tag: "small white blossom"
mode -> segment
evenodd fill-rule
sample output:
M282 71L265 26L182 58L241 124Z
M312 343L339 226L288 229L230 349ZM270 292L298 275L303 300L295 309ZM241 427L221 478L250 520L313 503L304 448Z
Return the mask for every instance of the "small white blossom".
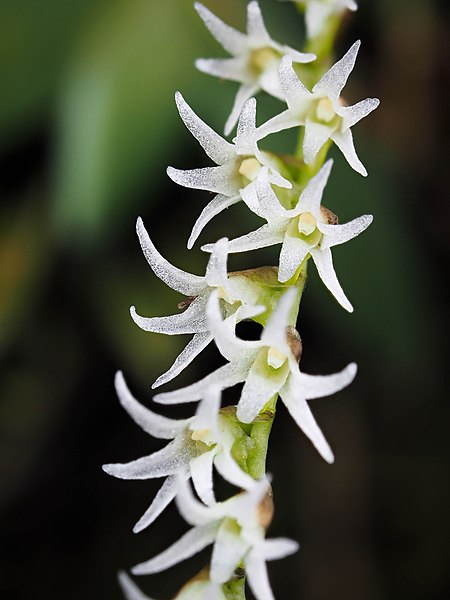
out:
M262 175L257 186L259 202L268 223L255 231L230 241L228 245L228 252L244 252L281 243L278 277L281 283L288 281L295 273L304 260L311 256L323 282L339 303L351 313L353 309L338 280L333 266L331 248L351 240L365 230L371 223L373 219L372 215L364 215L342 225L329 223L330 213L321 206L322 195L330 173L333 161L330 159L308 183L299 198L296 206L290 210L285 209L280 203L267 178ZM211 252L213 245L205 245L202 249Z
M281 58L285 55L289 55L294 62L303 63L310 62L315 59L315 55L302 53L288 46L279 44L272 40L266 29L259 6L257 1L251 1L247 7L247 34L242 33L224 23L200 3L196 3L195 7L205 24L224 49L233 56L228 59L198 59L195 64L199 70L214 76L239 82L240 84L231 113L225 125L225 136L230 133L237 121L242 108L248 98L263 90L273 96L283 100L277 75L277 71Z
M186 170L180 170L168 166L167 173L173 181L185 187L210 191L216 194L203 211L195 223L187 245L191 248L207 223L216 215L242 199L258 215L258 206L255 189L255 182L263 165L269 168L271 182L281 187L291 188L291 184L278 173L271 157L258 149L256 122L256 99L250 98L245 104L240 115L237 134L232 143L222 138L196 115L183 98L177 91L176 102L180 115L186 126L217 166Z
M305 127L303 146L304 160L307 165L312 163L325 143L330 139L338 146L352 168L363 176L367 176L367 171L357 156L354 146L351 127L379 106L379 100L375 98L368 98L351 106L346 106L340 95L354 66L360 45L359 40L352 45L347 53L326 72L310 92L299 79L293 68L291 59L288 55L281 61L279 73L280 82L288 109L270 120L259 128L259 139L269 134L300 125Z
M346 10L356 11L358 7L354 0L289 0L304 8L305 12L305 19L308 38L313 39L322 33L327 20L332 16L339 14Z
M173 266L159 254L151 240L140 218L138 218L136 228L142 249L148 263L156 275L171 288L188 297L186 310L178 314L164 317L143 317L138 315L133 305L130 310L133 320L145 331L174 335L183 334L194 334L191 340L176 359L170 369L159 377L152 386L154 388L170 381L182 371L212 340L206 315L206 306L209 295L213 289L218 289L223 302L224 314L236 322L256 315L260 309L255 310L253 306L258 295L258 291L249 278L227 275L227 238L220 239L214 246L204 277L185 272Z
M265 529L261 522L261 504L269 490L269 484L267 480L258 481L253 490L243 492L225 501L206 506L195 499L189 486L182 478L178 483L177 505L180 512L187 522L194 526L176 542L160 554L153 558L134 567L131 572L136 575L157 573L167 569L199 552L210 544L214 544L210 566L209 577L212 582L220 585L230 580L241 560L244 560L249 584L257 600L274 600L268 579L266 561L281 558L293 553L299 548L297 543L286 538L264 539Z
M351 383L356 373L356 366L353 362L340 372L326 376L315 376L305 374L299 371L298 360L289 342L297 343L298 339L295 330L290 329L291 338L287 339L288 327L297 296L295 289L290 288L283 296L264 329L260 341L245 341L236 337L235 333L221 317L217 294L212 293L208 302L208 317L212 334L220 352L229 362L198 382L178 390L156 395L154 399L158 403L169 404L191 402L200 400L204 397L205 391L212 385L225 389L245 381L237 407L237 418L244 423L251 423L272 397L278 394L297 424L327 462L334 462L333 454L314 418L306 400L327 396L339 391Z
M195 416L188 419L174 420L157 414L142 405L133 397L126 384L121 372L118 372L115 381L116 389L120 403L136 423L145 431L156 438L173 440L162 449L149 455L125 464L107 464L102 466L105 472L118 478L132 480L141 480L165 477L165 481L148 509L143 516L136 524L133 531L138 532L150 525L176 496L176 477L191 478L199 496L207 505L215 502L213 490L213 466L229 482L243 489L251 489L254 485L254 480L240 468L231 456L231 451L234 441L234 436L228 425L228 421L219 415L220 401L220 390L213 386L205 390L205 394Z

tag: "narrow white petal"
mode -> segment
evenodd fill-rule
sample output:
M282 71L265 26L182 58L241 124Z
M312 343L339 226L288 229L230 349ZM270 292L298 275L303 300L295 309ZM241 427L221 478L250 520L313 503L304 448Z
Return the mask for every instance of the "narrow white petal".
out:
M354 67L356 59L361 43L359 40L353 44L344 57L334 64L322 77L312 90L316 94L323 94L329 96L332 100L337 101L341 92L345 85L350 74Z
M311 254L317 269L319 275L325 285L341 305L349 312L353 312L353 308L346 296L338 280L333 266L331 250L327 249L320 250L316 249L312 249Z
M208 324L205 316L206 302L206 294L202 294L193 301L186 310L178 314L164 317L143 317L138 315L134 306L130 308L131 317L138 326L145 331L170 335L187 334L203 332L208 331Z
M156 519L164 510L176 496L177 488L177 480L175 476L168 476L166 479L149 507L144 514L135 525L133 529L133 533L138 533L143 530L155 521Z
M195 65L200 71L210 75L237 82L241 82L247 78L246 66L241 56L237 58L225 59L206 59L200 58L195 61Z
M331 136L334 130L327 125L313 122L314 121L307 121L305 125L305 132L303 146L304 160L306 164L310 164L314 161L322 147Z
M201 380L189 386L170 392L158 394L153 398L154 401L163 404L172 404L192 402L200 400L207 392L211 385L218 384L223 389L233 386L241 382L245 379L247 372L246 368L239 364L226 364Z
M115 382L115 386L118 397L121 404L131 417L144 431L157 438L164 439L173 439L186 428L191 419L176 420L162 416L153 412L138 402L132 395L127 386L121 371L116 373Z
M205 287L205 282L204 278L183 271L173 266L159 254L152 242L144 226L141 218L137 219L136 229L144 255L148 263L156 275L171 288L187 296L195 296L201 293Z
M302 239L285 234L280 254L278 279L281 283L288 281L294 275L298 268L305 259L310 251L310 245Z
M292 65L292 57L287 55L280 61L279 72L280 85L288 106L295 114L300 104L302 107L304 102L311 99L312 95L310 92L299 79Z
M311 178L301 195L297 207L303 212L310 212L318 218L320 215L320 207L324 189L327 183L331 170L333 164L333 160L329 158L315 176Z
M239 191L242 199L249 209L260 217L265 218L259 204L259 201L256 189L256 181L250 183Z
M209 191L228 196L235 196L238 192L239 187L235 179L235 166L233 160L219 166L213 167L207 167L189 170L181 170L170 167L167 168L167 174L174 182L184 187Z
M319 229L324 235L321 244L321 248L324 249L328 248L347 242L360 234L373 222L373 215L364 215L345 224L339 225L319 224Z
M257 1L253 0L248 4L247 9L247 31L248 35L252 37L257 38L263 43L270 43L271 39L266 29L261 12L259 5Z
M126 600L152 600L141 591L131 579L123 570L118 573L118 580L123 593Z
M305 120L297 116L289 109L275 116L268 121L257 128L257 134L258 140L260 140L271 134L276 133L291 128L299 126L304 124Z
M334 457L330 447L313 416L309 407L295 378L292 375L280 392L280 396L294 420L307 437L309 438L320 454L328 463L334 462Z
M211 219L227 208L240 201L241 199L240 195L237 195L229 197L222 194L217 194L208 204L203 210L194 225L187 244L188 249L191 249L205 226L208 224Z
M243 108L247 100L253 96L260 88L259 84L252 82L244 82L239 88L237 92L231 112L225 124L224 131L225 135L229 135L233 129L237 122Z
M190 524L196 526L202 526L217 521L221 516L222 508L220 503L214 503L208 506L199 501L193 494L190 484L185 480L179 480L178 484L176 501L178 509L182 517Z
M236 319L236 315L234 314L224 320L221 313L217 291L213 291L210 295L207 307L207 315L211 333L220 352L228 361L236 361L242 365L246 365L253 359L253 353L259 348L259 343L252 341L245 341L238 338L235 333Z
M310 375L300 372L296 375L296 379L303 395L308 400L319 398L331 395L347 387L353 380L357 371L357 364L351 363L340 372L330 375L323 376L319 375Z
M236 532L234 524L225 521L219 529L213 548L210 571L210 577L212 581L221 584L225 583L231 579L237 566L249 547L247 542Z
M254 488L255 484L255 480L239 467L239 466L228 451L223 450L214 457L214 466L223 478L230 483L245 490L250 490Z
M350 106L344 106L337 110L338 114L343 118L343 123L342 127L344 130L353 126L369 114L379 106L380 102L378 98L368 98Z
M227 238L223 238L215 243L207 266L205 278L207 283L210 287L226 286L228 279L227 272L228 240Z
M234 239L229 242L228 251L230 253L244 252L282 243L284 238L284 231L285 219L282 224L276 226L267 224L252 232ZM213 244L209 244L202 246L202 250L208 252L212 251Z
M299 545L296 541L286 538L275 538L271 539L265 539L258 549L266 561L284 558L294 553L299 549Z
M179 113L183 121L190 132L197 140L210 158L217 164L222 164L233 158L235 153L233 146L219 135L200 119L185 101L181 94L177 92L175 98Z
M286 329L292 321L293 311L297 311L296 299L298 299L299 292L297 288L291 287L284 293L273 312L264 329L261 336L261 342L267 346L273 346L285 352L288 347L286 340Z
M350 129L348 129L343 132L336 132L332 134L331 138L339 148L349 164L354 170L364 176L367 176L367 171L357 156L354 145L352 133Z
M236 137L233 139L239 154L254 154L256 142L256 98L249 98L245 103L241 111L238 124Z
M247 37L246 35L227 25L201 4L197 2L194 5L198 13L211 33L222 46L231 54L236 56L244 52L248 46Z
M217 527L217 523L214 523L203 526L195 527L182 536L180 539L160 554L149 560L139 564L132 568L132 573L136 575L141 575L157 573L167 569L180 562L189 558L199 552L214 541L216 535Z
M246 378L238 404L236 416L242 423L251 423L269 400L277 393L284 384L289 373L287 364L278 369L271 369L267 363L267 350L263 349L259 353Z
M221 401L221 390L220 386L211 386L200 401L197 408L195 416L191 419L190 428L192 430L211 430L215 436L217 435L218 425L217 426L218 417Z
M193 484L196 491L201 500L207 505L212 505L215 501L213 489L213 461L215 452L215 448L191 459L189 465Z
M181 469L184 469L189 462L195 449L192 442L191 445L184 440L180 440L176 439L161 450L152 454L128 463L105 464L101 467L105 472L115 477L128 480L142 480L162 477L175 474Z
M212 340L212 335L208 332L204 332L200 333L196 333L191 340L177 357L170 369L157 378L155 382L152 385L153 390L154 389L170 381L186 368L196 357Z
M256 553L250 552L245 561L246 571L249 585L256 599L257 600L275 600L269 582L266 563L263 558Z
M268 168L264 166L255 182L256 193L259 203L261 215L270 223L273 220L288 219L293 216L291 211L284 208L279 201L269 182Z

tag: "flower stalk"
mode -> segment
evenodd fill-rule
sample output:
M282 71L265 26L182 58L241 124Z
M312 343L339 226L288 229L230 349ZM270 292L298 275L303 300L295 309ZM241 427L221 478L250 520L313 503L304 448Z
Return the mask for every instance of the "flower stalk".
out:
M152 400L160 404L196 404L191 418L172 419L141 405L132 395L120 371L115 380L118 399L131 418L150 435L167 442L159 451L126 463L110 463L103 467L108 474L124 479L162 479L161 488L133 529L136 533L151 525L173 500L191 529L158 555L131 568L132 575L150 575L169 568L211 545L211 561L176 594L178 600L244 600L247 584L257 600L274 600L265 562L293 554L299 545L290 539L266 537L274 512L271 479L265 468L270 435L278 410L286 410L325 461L332 464L334 455L310 408L310 401L337 393L353 382L357 369L355 362L330 375L310 375L303 372L301 364L303 345L297 327L300 303L306 284L308 263L312 261L329 293L346 311L354 311L334 270L331 250L361 234L372 222L372 215L363 215L343 224L323 200L333 164L327 153L334 143L354 171L365 177L368 173L356 153L351 128L378 106L378 99L369 98L349 107L341 94L354 67L361 42L355 42L339 61L333 64L333 45L345 12L357 9L354 0L296 0L305 16L306 34L303 52L274 41L267 30L257 1L248 3L246 33L231 28L198 2L194 6L206 26L231 57L223 59L199 59L195 64L202 72L239 83L233 107L225 124L225 137L237 128L231 142L208 126L177 91L175 99L181 119L214 165L187 170L169 167L166 172L175 184L215 194L196 220L186 246L191 249L212 218L235 204L257 215L265 224L233 240L225 237L201 247L209 256L203 277L188 273L169 263L156 249L140 217L136 229L143 253L151 269L164 283L181 294L178 314L160 317L142 317L134 306L130 314L137 325L148 332L170 335L191 334L191 339L170 368L153 382L154 389L172 380L213 341L226 363L202 379L182 388L157 393ZM281 245L277 264L229 273L227 266L228 254ZM262 149L266 137L291 128L298 128L298 144L293 154L275 155ZM286 109L257 127L255 94L262 92L286 102ZM125 572L119 573L119 581L127 600L149 600ZM238 324L250 320L262 327L258 340L241 339ZM235 489L224 501L216 498L215 472ZM237 386L234 405L224 405L222 391Z

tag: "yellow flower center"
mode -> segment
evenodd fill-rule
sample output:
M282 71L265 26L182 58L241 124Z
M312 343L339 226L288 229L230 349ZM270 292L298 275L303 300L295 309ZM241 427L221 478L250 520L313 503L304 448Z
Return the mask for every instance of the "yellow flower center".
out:
M271 48L266 47L264 48L256 49L251 52L249 62L250 69L259 74L263 72L266 68L273 60L277 58L277 53Z
M336 115L335 110L331 101L328 97L324 97L319 100L317 104L316 111L316 115L318 120L326 123L330 123Z
M257 177L260 171L261 167L261 163L254 157L250 157L242 160L239 169L239 173L249 181L254 181Z
M268 351L267 360L268 364L273 368L278 369L283 366L287 359L286 355L283 354L278 348L270 347Z
M307 236L313 233L317 226L317 222L314 216L309 212L305 212L300 215L298 221L298 227L299 233L303 234Z
M213 439L211 429L203 429L201 430L193 430L191 434L191 439L197 442L201 442L208 446L216 443L216 440Z

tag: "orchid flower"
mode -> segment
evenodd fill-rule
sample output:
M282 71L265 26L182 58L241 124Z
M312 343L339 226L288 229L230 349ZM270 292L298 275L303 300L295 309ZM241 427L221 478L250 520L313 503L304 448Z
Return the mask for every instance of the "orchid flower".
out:
M379 106L379 99L369 98L347 107L341 97L341 93L354 66L360 45L358 40L352 46L347 53L326 72L310 92L299 79L293 68L291 59L288 55L281 60L279 72L280 82L288 109L268 121L259 128L259 139L269 134L300 125L305 127L303 146L304 160L307 165L313 163L324 144L330 139L339 147L351 167L363 176L367 176L367 171L357 156L354 146L351 127Z
M132 530L137 533L151 524L175 497L177 489L175 477L192 478L196 491L205 504L211 504L215 502L213 490L213 466L229 482L243 489L251 489L255 481L240 468L231 456L231 451L234 441L234 436L228 425L228 421L220 417L220 390L214 386L206 390L195 416L188 419L175 420L157 414L142 405L133 397L126 384L122 373L118 371L115 381L117 395L122 406L139 426L153 437L172 440L163 449L146 456L125 464L108 464L103 466L103 470L109 474L122 479L141 480L165 477L165 481L148 509Z
M181 372L212 340L206 315L206 303L212 290L217 289L221 298L225 314L236 322L256 315L261 309L254 310L253 306L256 302L259 292L256 284L247 277L241 276L228 276L226 267L227 257L227 241L225 237L215 244L204 277L191 274L176 268L161 256L152 242L140 218L138 218L136 227L141 246L148 263L156 275L171 288L187 296L188 308L179 314L163 317L143 317L138 315L133 305L130 310L133 319L143 330L171 335L186 334L194 334L191 340L176 359L172 366L153 383L152 388L157 387L171 380Z
M179 92L176 93L176 102L180 115L186 126L217 166L186 170L180 170L168 166L167 173L173 181L185 187L210 191L216 194L204 209L194 225L187 246L191 248L207 223L225 209L242 200L258 215L258 207L254 183L258 176L262 166L268 167L271 182L281 187L290 188L292 184L280 175L276 169L276 164L270 155L259 150L257 143L256 114L256 99L250 98L244 105L241 112L236 136L232 144L221 137L197 116L185 101Z
M351 383L356 373L356 366L353 362L340 372L326 376L308 375L300 372L298 364L301 342L297 332L288 324L292 319L296 289L290 288L283 296L264 329L259 341L245 341L236 337L235 333L221 317L217 293L212 293L208 302L207 312L211 330L215 341L221 353L229 362L198 382L175 391L159 394L154 397L155 401L164 404L173 404L197 401L203 398L206 390L212 385L225 389L245 381L237 407L237 419L244 423L251 423L270 400L278 394L295 421L326 461L330 463L334 460L333 454L314 418L306 400L327 396L339 391Z
M215 38L232 57L227 59L197 59L196 64L198 69L208 74L240 83L233 107L225 125L225 135L229 135L236 123L239 115L246 101L259 91L263 90L276 98L283 99L277 73L278 68L281 58L285 55L290 56L294 62L301 63L311 62L316 58L314 54L300 52L288 46L279 44L272 40L265 26L258 2L252 0L247 7L247 34L242 33L227 25L212 13L200 3L195 4L196 9L207 27Z
M351 313L353 309L338 280L333 266L331 248L351 240L365 230L371 223L373 219L372 215L364 215L342 225L337 224L337 217L321 204L322 195L330 173L333 162L331 158L312 179L311 178L299 198L297 204L293 209L287 210L281 205L266 176L262 175L256 187L261 208L268 223L250 233L229 241L228 252L244 252L281 243L278 278L283 283L292 278L302 263L311 255L323 282L339 303ZM206 251L212 251L213 245L206 245L201 248Z
M192 556L211 544L213 548L209 576L212 583L223 584L231 579L237 566L243 561L250 586L257 600L274 600L267 574L266 561L281 558L293 553L298 549L298 543L285 538L265 539L265 528L264 502L269 492L269 482L265 479L258 481L251 491L245 491L224 501L207 506L195 499L185 479L178 479L177 506L184 519L193 527L176 542L157 556L132 568L132 573L136 575L158 573Z

